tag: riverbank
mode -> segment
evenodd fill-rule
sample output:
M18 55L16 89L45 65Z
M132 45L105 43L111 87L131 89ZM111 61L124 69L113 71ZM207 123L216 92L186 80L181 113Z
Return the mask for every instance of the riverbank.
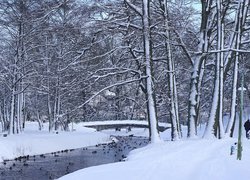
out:
M21 180L32 180L36 179L43 180L56 179L65 175L81 169L89 167L94 166L122 161L128 154L131 150L137 148L145 146L148 142L147 138L142 137L116 136L117 142L114 142L106 144L100 144L93 146L81 148L55 152L41 155L31 156L24 156L24 157L9 161L5 161L4 163L0 163L0 179L7 180L12 180L16 179Z
M60 131L48 133L48 124L44 124L43 130L39 131L38 130L37 122L27 122L26 125L25 131L21 134L4 137L2 133L0 136L0 162L9 159L13 159L20 156L31 155L43 154L67 149L74 149L83 147L92 146L101 143L110 141L110 135L98 132L93 129L83 127L81 124L74 124L74 132L66 132Z
M202 139L202 132L204 132L204 125L199 129L197 138L191 139L184 138L178 141L170 141L171 134L170 136L171 131L167 130L161 134L162 142L155 144L150 144L145 147L131 151L125 162L103 165L80 170L60 178L60 180L77 180L86 179L97 180L101 178L103 180L141 180L139 179L148 180L163 180L167 179L172 180L216 180L220 179L231 180L249 180L250 178L249 170L250 160L250 140L246 139L245 136L242 136L243 145L242 160L237 160L237 146L233 145L237 142L237 130L235 130L235 138L213 139ZM187 133L187 128L182 126L182 131L184 135ZM233 154L231 154L232 145L234 150ZM145 131L143 135L147 136L147 131Z
M215 139L211 140L197 139L190 140L182 140L174 142L170 141L166 141L158 144L151 145L132 151L125 162L108 164L99 166L92 167L80 170L60 178L60 180L76 180L87 179L96 180L100 179L105 180L163 180L167 179L172 180L231 180L249 180L250 178L249 170L250 160L249 156L250 154L250 140L243 139L243 149L242 160L236 160L236 149L232 156L230 154L231 146L238 140L235 138L229 138L221 140Z

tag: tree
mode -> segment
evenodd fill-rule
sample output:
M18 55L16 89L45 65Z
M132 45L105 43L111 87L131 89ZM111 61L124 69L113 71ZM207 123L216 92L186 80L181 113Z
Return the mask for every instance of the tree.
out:
M6 35L5 43L9 45L8 47L9 53L6 63L3 65L6 72L10 74L5 80L8 85L10 92L11 100L10 107L9 130L9 134L18 133L22 131L24 120L25 122L25 90L28 86L28 82L25 82L25 78L33 72L28 70L28 66L31 60L26 55L32 51L32 46L30 42L35 31L36 25L31 23L34 19L37 14L33 14L37 4L31 0L29 1L20 0L16 1L9 1L5 0L0 3L1 8L4 9L2 15L1 21L1 25Z
M222 1L217 1L216 3L217 31L217 35L216 33L217 39L217 47L218 53L216 53L216 59L215 74L215 78L213 94L213 99L211 109L207 126L205 131L204 138L208 138L212 135L217 135L217 130L218 132L218 137L223 139L224 135L224 129L222 120L223 104L223 82L224 84L223 75L223 69L224 65L223 58L223 52L220 51L225 48L224 47L224 33L223 29L224 25L223 23L222 8Z
M226 16L228 12L226 11L230 10L230 3L225 4L221 1L216 1L216 10L217 22L216 20L217 28L217 32L215 36L217 37L216 67L215 80L215 84L214 89L213 98L209 120L205 132L204 137L209 138L209 137L218 136L218 138L224 138L224 128L222 116L223 116L224 79L224 77L226 72L226 75L228 71L228 67L231 63L231 57L233 52L229 49L225 57L223 52L225 45L224 39L226 39L224 35L225 34L224 29L224 23L227 21ZM230 33L229 47L233 48L235 45L236 52L234 68L234 73L231 103L231 116L227 126L226 132L228 136L233 130L233 123L235 119L236 95L238 72L239 54L238 50L240 49L242 33L242 27L244 27L244 23L247 15L249 1L239 1L235 13L234 26L234 30ZM231 5L234 7L234 4Z
M192 137L196 136L197 132L197 125L199 114L200 103L201 87L203 76L204 75L205 61L207 57L207 53L209 46L210 37L212 29L213 21L213 15L211 10L212 6L212 1L208 0L206 1L201 1L202 8L201 11L201 20L199 36L198 52L195 54L191 61L192 61L192 69L190 87L190 91L188 109L188 137Z
M241 48L240 47L242 42L241 41L244 27L246 22L246 18L248 13L249 1L239 1L237 6L237 10L235 14L234 23L234 29L230 37L230 43L231 47L236 49L236 52L232 51L229 52L227 56L225 69L226 73L229 70L227 70L230 65L233 58L231 57L233 53L235 53L234 60L234 61L233 81L232 86L231 104L230 113L230 119L227 125L226 129L226 133L227 135L232 137L233 135L234 126L236 113L236 101L238 77L238 68L240 52L237 51Z

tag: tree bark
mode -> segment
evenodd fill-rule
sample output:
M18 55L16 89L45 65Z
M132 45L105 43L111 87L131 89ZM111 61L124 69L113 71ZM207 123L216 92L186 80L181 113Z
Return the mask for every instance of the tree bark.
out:
M150 1L148 0L143 0L143 18L142 16L143 22L143 32L144 48L146 75L147 75L146 84L147 94L147 98L148 104L147 102L148 110L148 116L150 127L150 131L151 131L150 135L150 139L151 143L155 143L160 141L160 138L157 126L158 126L158 124L156 114L156 108L154 98L153 82L152 71L152 51L151 42L150 29L150 25L149 18L150 20L149 11L149 7Z
M176 75L174 63L170 42L170 34L168 18L167 0L165 0L164 3L164 16L165 34L167 39L165 40L165 44L167 56L167 61L168 85L168 91L170 103L170 107L169 111L171 120L171 139L174 140L178 140L180 137L180 128L178 106L177 88L176 85Z
M193 60L191 76L190 89L189 97L188 110L188 131L187 135L190 139L191 138L195 137L197 134L197 124L199 115L200 97L199 98L201 91L201 85L204 73L205 62L204 62L206 58L206 52L208 51L209 39L208 30L212 23L209 20L209 19L211 15L211 2L212 1L208 0L206 1L202 1L202 12L201 14L202 18L200 28L200 33L198 49L198 54L194 56Z
M246 0L242 1L238 1L238 5L237 12L235 15L235 26L234 31L231 36L231 43L236 50L240 49L241 39L242 33L242 29L244 25L246 20L249 2L249 0ZM229 121L227 125L226 131L226 135L231 137L233 136L234 126L236 115L236 110L237 88L238 78L239 54L240 56L239 52L236 52L235 55L234 67L233 80L232 91L231 100L230 117ZM227 65L228 68L229 66L231 61L228 60L230 59L226 59ZM231 58L231 54L229 57Z
M223 52L221 52L221 51L223 47L223 33L222 28L223 26L222 21L222 17L221 10L222 12L221 4L221 0L217 0L219 1L216 1L217 23L217 50L219 51L216 55L215 79L214 86L213 95L213 99L211 108L209 118L203 138L211 138L217 135L219 139L224 137L224 129L222 120L223 104L223 64ZM217 133L218 130L218 135Z

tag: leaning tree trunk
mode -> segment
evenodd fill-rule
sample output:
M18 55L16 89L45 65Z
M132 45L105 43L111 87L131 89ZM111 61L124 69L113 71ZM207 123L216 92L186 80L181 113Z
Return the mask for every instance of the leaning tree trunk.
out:
M236 113L236 107L237 91L238 75L238 58L239 54L237 51L234 64L233 82L232 89L231 104L230 113L230 117L229 121L227 125L226 132L227 136L233 137L231 136L233 136L234 126L236 115L235 117Z

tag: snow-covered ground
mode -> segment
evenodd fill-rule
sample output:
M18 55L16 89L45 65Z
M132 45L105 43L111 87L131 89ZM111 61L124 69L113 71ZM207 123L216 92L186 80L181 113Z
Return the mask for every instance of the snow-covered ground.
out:
M103 133L97 132L94 129L86 128L81 124L74 125L74 132L65 132L59 131L57 135L57 133L49 133L48 130L47 124L44 124L44 130L38 132L38 126L37 122L27 122L25 130L22 134L4 137L0 133L0 162L6 159L13 159L20 156L29 155L41 154L53 152L61 150L77 148L83 147L90 146L100 143L107 142L110 140L109 135Z
M96 180L101 178L103 180L163 180L167 179L170 180L238 180L250 180L250 175L249 171L250 165L250 140L243 138L243 155L241 161L236 160L236 149L234 154L230 156L231 146L238 140L235 138L228 138L221 140L216 139L210 140L206 140L198 138L190 140L184 139L176 142L168 141L170 135L168 130L160 135L165 141L157 144L151 145L132 151L125 162L116 163L92 167L80 170L60 178L60 180L76 180L87 179ZM136 130L137 135L147 135L147 133L140 130ZM107 130L106 133L112 134L112 132ZM124 130L120 133L126 133ZM201 128L201 132L203 132L203 128Z
M232 155L230 155L231 146L237 141L237 138L226 138L222 140L215 139L211 140L206 140L199 138L189 140L185 138L174 142L170 141L170 128L161 134L162 142L132 151L125 162L116 163L92 167L80 170L60 178L62 180L75 180L88 179L95 180L99 179L106 180L161 180L165 179L172 180L250 180L249 166L250 168L250 140L245 139L243 132L243 155L241 161L236 160L236 152ZM94 145L100 143L106 142L110 140L110 135L128 135L132 134L136 136L148 136L148 130L140 128L132 128L132 132L127 132L125 128L120 131L106 130L101 132L97 132L93 129L83 127L83 123L74 125L75 132L70 132L48 133L48 130L37 131L37 123L28 123L25 132L19 135L15 135L4 137L0 134L0 162L4 159L12 159L19 156L48 153L60 150L76 148ZM205 127L199 127L199 136L202 136ZM183 135L186 136L186 128L183 126ZM46 123L44 129L47 129Z
M244 147L242 161L236 160L236 154L230 156L230 146L235 143L235 139L215 140L203 140L197 139L195 140L188 140L173 142L170 141L153 145L149 145L143 148L132 151L129 156L127 161L123 162L92 167L77 171L73 173L60 178L60 180L73 180L88 179L95 180L100 179L104 180L166 180L164 179L173 180L246 180L250 179L249 167L250 165L250 141L244 140L243 146Z

